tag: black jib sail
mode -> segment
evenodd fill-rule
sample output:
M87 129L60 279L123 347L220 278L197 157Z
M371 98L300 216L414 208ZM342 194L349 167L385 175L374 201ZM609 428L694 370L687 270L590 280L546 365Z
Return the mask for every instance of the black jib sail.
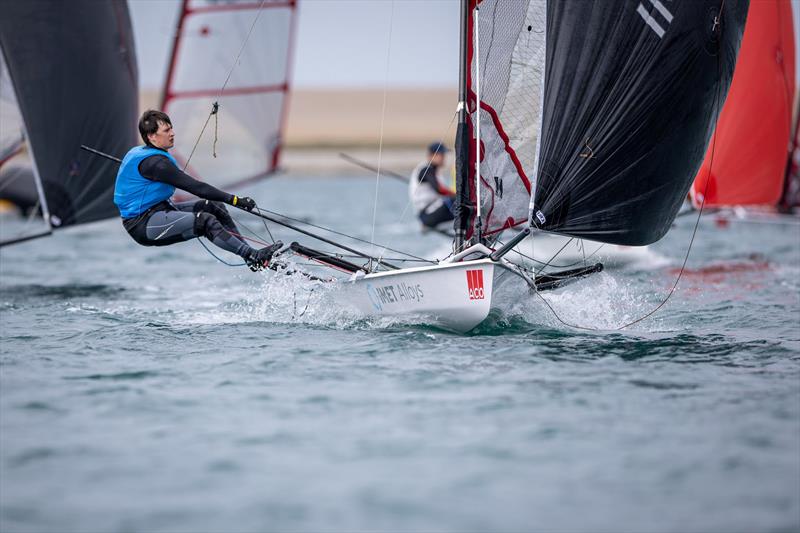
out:
M661 238L672 223L700 165L730 84L747 13L748 0L630 0L609 2L528 0L515 2L470 0L471 8L478 7L478 49L473 39L468 42L468 105L474 155L475 108L480 100L481 140L481 210L484 236L528 221L531 206L533 224L543 230L610 243L644 246ZM471 18L469 34L474 36L475 22ZM469 186L474 189L474 162ZM474 190L469 194L472 202L478 200Z
M123 153L138 142L135 128L138 106L138 77L132 30L126 1L120 0L99 2L94 0L29 0L3 3L0 19L0 45L23 121L29 152L41 183L42 207L52 229L111 217L117 214L113 201L113 188L118 165L80 150L80 144L86 144L110 153Z

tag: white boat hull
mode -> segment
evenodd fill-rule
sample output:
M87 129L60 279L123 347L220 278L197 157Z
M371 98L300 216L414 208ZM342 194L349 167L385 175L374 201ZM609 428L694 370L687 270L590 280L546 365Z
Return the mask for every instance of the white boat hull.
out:
M515 278L524 284L522 280L503 266L488 259L451 263L370 274L346 282L351 303L367 316L390 317L421 317L427 322L458 332L466 332L474 328L487 318L494 305L495 290L508 279Z

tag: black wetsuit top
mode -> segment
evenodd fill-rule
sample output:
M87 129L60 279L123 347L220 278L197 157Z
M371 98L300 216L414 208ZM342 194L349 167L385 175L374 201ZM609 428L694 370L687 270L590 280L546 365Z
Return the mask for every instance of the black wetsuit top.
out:
M141 161L138 168L141 175L147 179L168 184L206 200L213 202L232 203L233 195L218 189L208 184L193 178L181 170L165 156L153 155ZM123 226L138 243L145 245L156 245L148 236L148 221L153 220L153 215L160 212L175 211L177 207L169 201L165 200L154 205L144 212L134 217L123 219ZM158 245L164 245L185 240L188 236L187 229L178 224L175 229L181 233L173 239L165 238L159 240ZM214 214L228 220L227 211L223 214L215 212ZM193 228L197 234L201 234L201 228ZM198 210L206 210L210 208L204 208L198 203Z
M147 179L168 184L203 199L222 202L228 204L232 203L233 195L222 191L206 183L193 178L178 168L166 156L154 155L143 159L138 166L139 173Z

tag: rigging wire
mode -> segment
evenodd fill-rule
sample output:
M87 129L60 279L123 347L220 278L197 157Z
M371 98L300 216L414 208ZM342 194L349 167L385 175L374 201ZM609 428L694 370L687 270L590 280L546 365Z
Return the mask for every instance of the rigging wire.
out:
M385 249L405 256L432 264L436 264L437 261L426 259L407 252L395 249L364 239L360 238L319 225L303 220L278 213L262 207L256 207L255 210L271 214L295 222L303 224L347 238L351 239L358 242L384 248Z
M549 266L552 261L574 240L574 238L570 238L551 258L548 262L543 265L539 270L540 274L547 266Z
M557 268L565 268L574 266L582 263L585 265L586 261L597 254L606 244L602 242L597 248L588 255L586 255L584 250L583 259L566 264L552 264L552 261L561 253L561 249L546 262L521 252L515 248L509 251L510 253L514 253L525 259L527 259L535 263L542 265L548 265ZM504 244L504 242L498 239L497 243L501 248ZM533 236L530 237L532 246L534 238Z
M388 88L388 81L390 69L391 45L393 26L394 4L394 0L392 0L389 22L389 31L387 43L385 81L384 81L382 109L379 138L378 163L377 167L375 187L375 192L373 204L373 211L371 237L372 242L375 238L375 228L376 224L378 196L382 161L382 152L386 109Z

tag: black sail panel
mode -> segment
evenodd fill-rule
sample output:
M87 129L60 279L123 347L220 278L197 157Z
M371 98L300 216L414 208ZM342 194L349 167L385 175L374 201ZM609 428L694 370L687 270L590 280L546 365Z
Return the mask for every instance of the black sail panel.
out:
M668 231L700 166L731 81L748 7L748 0L634 0L601 2L552 0L548 2L545 95L533 219L540 229L614 244L647 245L661 238Z
M89 222L118 215L112 199L117 164L81 150L80 145L85 144L111 154L120 155L137 143L136 124L138 105L138 79L132 30L127 5L124 0L103 1L89 0L28 0L1 2L0 45L8 67L40 177L53 226L58 227Z

